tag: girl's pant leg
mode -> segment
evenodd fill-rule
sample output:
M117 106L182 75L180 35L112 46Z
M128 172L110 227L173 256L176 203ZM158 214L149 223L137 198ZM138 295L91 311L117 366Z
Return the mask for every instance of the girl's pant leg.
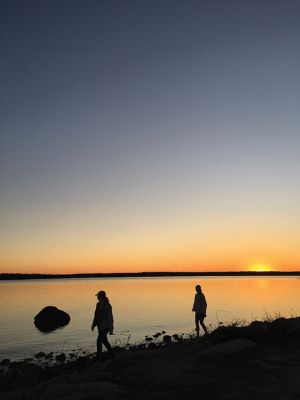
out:
M98 332L99 332L97 340L97 356L100 357L102 352L102 343L106 347L109 353L112 354L113 352L110 343L108 342L107 335L109 331L108 329L99 329Z

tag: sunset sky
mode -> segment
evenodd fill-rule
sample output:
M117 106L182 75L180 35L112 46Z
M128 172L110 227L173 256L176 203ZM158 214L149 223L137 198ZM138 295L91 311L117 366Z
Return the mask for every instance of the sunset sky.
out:
M300 2L296 0L144 0L85 0L1 0L0 7L0 172L1 185L0 208L0 272L36 272L45 273L160 271L210 271L258 269L300 270Z

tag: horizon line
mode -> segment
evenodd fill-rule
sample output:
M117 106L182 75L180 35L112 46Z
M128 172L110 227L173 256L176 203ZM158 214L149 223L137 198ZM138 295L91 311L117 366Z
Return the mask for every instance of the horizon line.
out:
M125 272L89 273L5 273L0 273L0 280L29 279L50 279L73 278L85 278L108 277L147 277L180 276L295 276L300 275L300 271L278 271L272 270L270 271L204 271L200 272L190 271L157 271Z

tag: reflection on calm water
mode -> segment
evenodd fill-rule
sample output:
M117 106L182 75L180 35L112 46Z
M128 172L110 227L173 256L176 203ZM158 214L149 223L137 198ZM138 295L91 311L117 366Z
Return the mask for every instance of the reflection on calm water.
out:
M186 278L124 278L27 281L4 282L0 283L0 316L1 322L0 340L1 344L0 358L8 357L14 359L28 357L38 351L65 351L81 348L91 351L95 351L96 334L90 331L91 324L96 302L95 294L102 288L106 291L112 305L115 319L115 334L111 339L112 343L125 343L130 334L130 342L134 343L142 340L146 336L165 329L169 334L193 332L194 318L192 311L195 284L200 283L208 303L206 325L211 329L221 323L229 322L234 319L250 320L263 318L267 314L281 313L288 316L300 313L300 280L296 278L232 277L188 277ZM49 334L42 334L34 327L33 318L46 305L53 305L67 312L72 317L69 326Z

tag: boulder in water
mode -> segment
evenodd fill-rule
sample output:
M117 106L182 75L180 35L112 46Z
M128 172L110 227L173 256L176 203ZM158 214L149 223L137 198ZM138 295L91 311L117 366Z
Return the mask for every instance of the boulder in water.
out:
M37 328L42 332L50 332L58 328L62 327L66 325L70 322L70 315L54 306L47 306L40 311L34 318L34 323Z

